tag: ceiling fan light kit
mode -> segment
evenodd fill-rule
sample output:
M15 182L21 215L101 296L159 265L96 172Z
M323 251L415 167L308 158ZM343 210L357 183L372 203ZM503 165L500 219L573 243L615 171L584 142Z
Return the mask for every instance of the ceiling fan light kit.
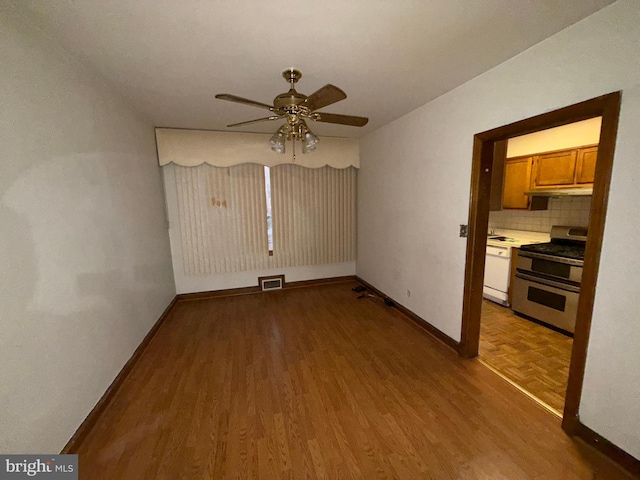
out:
M347 95L340 89L330 84L324 86L309 96L300 93L295 90L295 84L302 78L302 73L293 67L282 72L282 76L290 83L289 91L278 95L274 100L272 105L228 94L217 94L216 98L266 109L270 110L274 114L267 117L228 125L228 127L241 126L266 121L283 119L287 121L274 134L269 141L272 151L281 154L285 153L285 144L288 139L292 142L293 159L295 163L295 143L298 139L302 144L302 152L307 153L315 150L319 139L307 126L305 119L309 119L313 121L362 127L367 124L369 118L346 115L334 114L315 111L347 98Z
M318 142L320 141L319 138L308 129L304 134L303 139L303 145L302 152L307 153L315 150Z
M287 124L282 125L270 139L270 143L271 149L275 152L279 154L285 154L285 142L287 139L286 130Z

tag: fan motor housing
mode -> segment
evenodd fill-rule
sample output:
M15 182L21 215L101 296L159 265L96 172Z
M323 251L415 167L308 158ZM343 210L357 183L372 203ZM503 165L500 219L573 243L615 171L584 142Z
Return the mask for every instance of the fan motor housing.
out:
M306 95L299 93L295 89L291 89L287 92L279 95L274 99L274 108L278 109L295 106L303 102L307 97Z

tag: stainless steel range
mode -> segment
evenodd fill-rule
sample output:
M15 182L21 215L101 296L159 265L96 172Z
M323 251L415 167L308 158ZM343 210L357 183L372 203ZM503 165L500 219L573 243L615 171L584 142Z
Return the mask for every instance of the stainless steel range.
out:
M522 246L518 255L517 268L513 288L513 310L517 312L568 332L574 333L584 258L587 229L582 227L553 226L551 230L551 242Z

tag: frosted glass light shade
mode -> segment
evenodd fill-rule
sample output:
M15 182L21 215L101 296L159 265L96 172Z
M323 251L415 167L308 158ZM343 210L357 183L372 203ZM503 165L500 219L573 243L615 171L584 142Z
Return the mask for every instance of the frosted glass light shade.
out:
M302 149L303 153L307 153L315 150L316 146L320 139L309 130L304 133L304 140Z
M285 145L286 137L284 133L280 130L279 130L271 137L269 142L272 150L279 154L285 154Z

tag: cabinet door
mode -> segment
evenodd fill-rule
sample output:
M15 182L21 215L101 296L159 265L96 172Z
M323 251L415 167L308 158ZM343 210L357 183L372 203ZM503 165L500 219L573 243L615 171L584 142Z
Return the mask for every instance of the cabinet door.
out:
M589 147L585 148L578 149L577 163L576 184L593 184L595 177L595 171L598 147Z
M559 152L546 154L537 156L534 165L534 174L532 180L532 188L548 187L572 185L574 184L576 168L577 150L569 150Z
M502 205L504 209L528 209L530 198L523 193L528 190L531 171L532 157L528 157L513 160L507 159L505 163L505 169L503 195Z

